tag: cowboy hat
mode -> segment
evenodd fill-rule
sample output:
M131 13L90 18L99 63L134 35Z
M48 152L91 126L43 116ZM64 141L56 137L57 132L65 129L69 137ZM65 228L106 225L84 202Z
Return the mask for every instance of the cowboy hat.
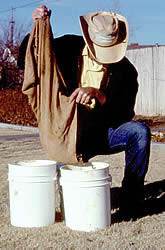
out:
M125 17L115 13L107 12L95 12L97 13L92 13L84 15L85 16L80 16L80 26L82 31L83 37L91 55L97 62L106 64L110 63L114 63L120 61L124 56L127 48L128 40L128 23Z

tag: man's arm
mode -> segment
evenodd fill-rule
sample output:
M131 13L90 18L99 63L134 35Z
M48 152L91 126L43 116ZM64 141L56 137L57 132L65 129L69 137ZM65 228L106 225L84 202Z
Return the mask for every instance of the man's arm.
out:
M103 114L106 114L105 117L106 122L107 120L108 126L112 126L116 127L120 125L125 122L130 121L134 116L134 109L138 87L138 82L137 80L138 74L134 66L125 58L120 62L110 66L110 77L108 86L105 92L107 99L105 105L103 105L103 110L104 108Z
M24 70L25 64L25 58L27 46L29 39L30 34L26 35L21 44L19 48L19 53L17 61L17 66L22 70Z

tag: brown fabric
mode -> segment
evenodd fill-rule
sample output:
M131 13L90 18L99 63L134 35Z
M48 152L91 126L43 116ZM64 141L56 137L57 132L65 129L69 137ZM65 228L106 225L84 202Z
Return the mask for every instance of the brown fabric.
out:
M50 25L49 18L45 20L37 20L35 23L30 36L26 52L24 80L22 90L24 94L28 95L29 101L36 116L38 121L41 144L48 154L49 158L59 162L70 163L76 163L79 159L76 152L77 142L77 106L74 102L70 104L68 95L66 85L56 64L55 57L52 47L52 33Z

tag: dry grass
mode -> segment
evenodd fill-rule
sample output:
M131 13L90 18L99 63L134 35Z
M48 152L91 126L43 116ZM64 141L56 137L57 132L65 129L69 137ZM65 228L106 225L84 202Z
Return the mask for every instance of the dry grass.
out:
M110 165L110 173L112 176L112 185L111 189L112 201L112 225L106 229L90 233L74 231L66 227L64 221L61 220L61 215L59 205L59 197L57 194L57 206L56 223L47 227L37 228L24 228L14 227L10 225L9 201L7 176L8 170L7 166L9 162L13 162L18 160L41 159L47 159L46 155L43 151L40 144L39 137L33 132L27 132L1 128L0 145L1 162L0 169L0 193L1 197L0 202L0 249L72 249L113 249L121 249L122 250L126 249L156 250L165 249L165 207L161 201L164 202L163 197L161 199L156 199L156 202L146 210L143 216L129 221L119 219L115 212L118 208L118 195L120 188L123 175L124 153L108 156L98 156L92 159L94 161L108 162ZM165 171L164 167L165 157L164 151L158 148L154 148L151 152L151 156L149 170L145 180L146 194L147 197L160 197L165 190L165 184L164 175Z

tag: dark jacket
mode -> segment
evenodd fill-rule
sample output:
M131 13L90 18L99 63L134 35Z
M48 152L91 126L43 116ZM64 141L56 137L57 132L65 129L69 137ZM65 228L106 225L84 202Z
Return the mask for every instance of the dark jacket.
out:
M87 135L88 139L91 130L94 135L98 131L106 131L108 127L116 128L121 125L121 124L131 120L134 116L134 108L136 96L138 88L137 76L137 72L135 68L125 56L120 62L108 65L108 83L106 88L102 89L105 93L107 97L107 102L103 105L97 104L94 110L90 111L85 108L80 104L79 111L80 122L85 122L84 131L80 131L80 134ZM56 58L57 63L65 81L68 86L70 91L65 94L70 95L74 89L78 87L78 84L81 73L81 54L85 44L83 39L81 36L69 35L64 36L60 37L53 40L54 42L53 47L55 52ZM18 65L21 69L24 69L24 62L27 44L29 36L28 34L23 41L21 45L19 50Z

